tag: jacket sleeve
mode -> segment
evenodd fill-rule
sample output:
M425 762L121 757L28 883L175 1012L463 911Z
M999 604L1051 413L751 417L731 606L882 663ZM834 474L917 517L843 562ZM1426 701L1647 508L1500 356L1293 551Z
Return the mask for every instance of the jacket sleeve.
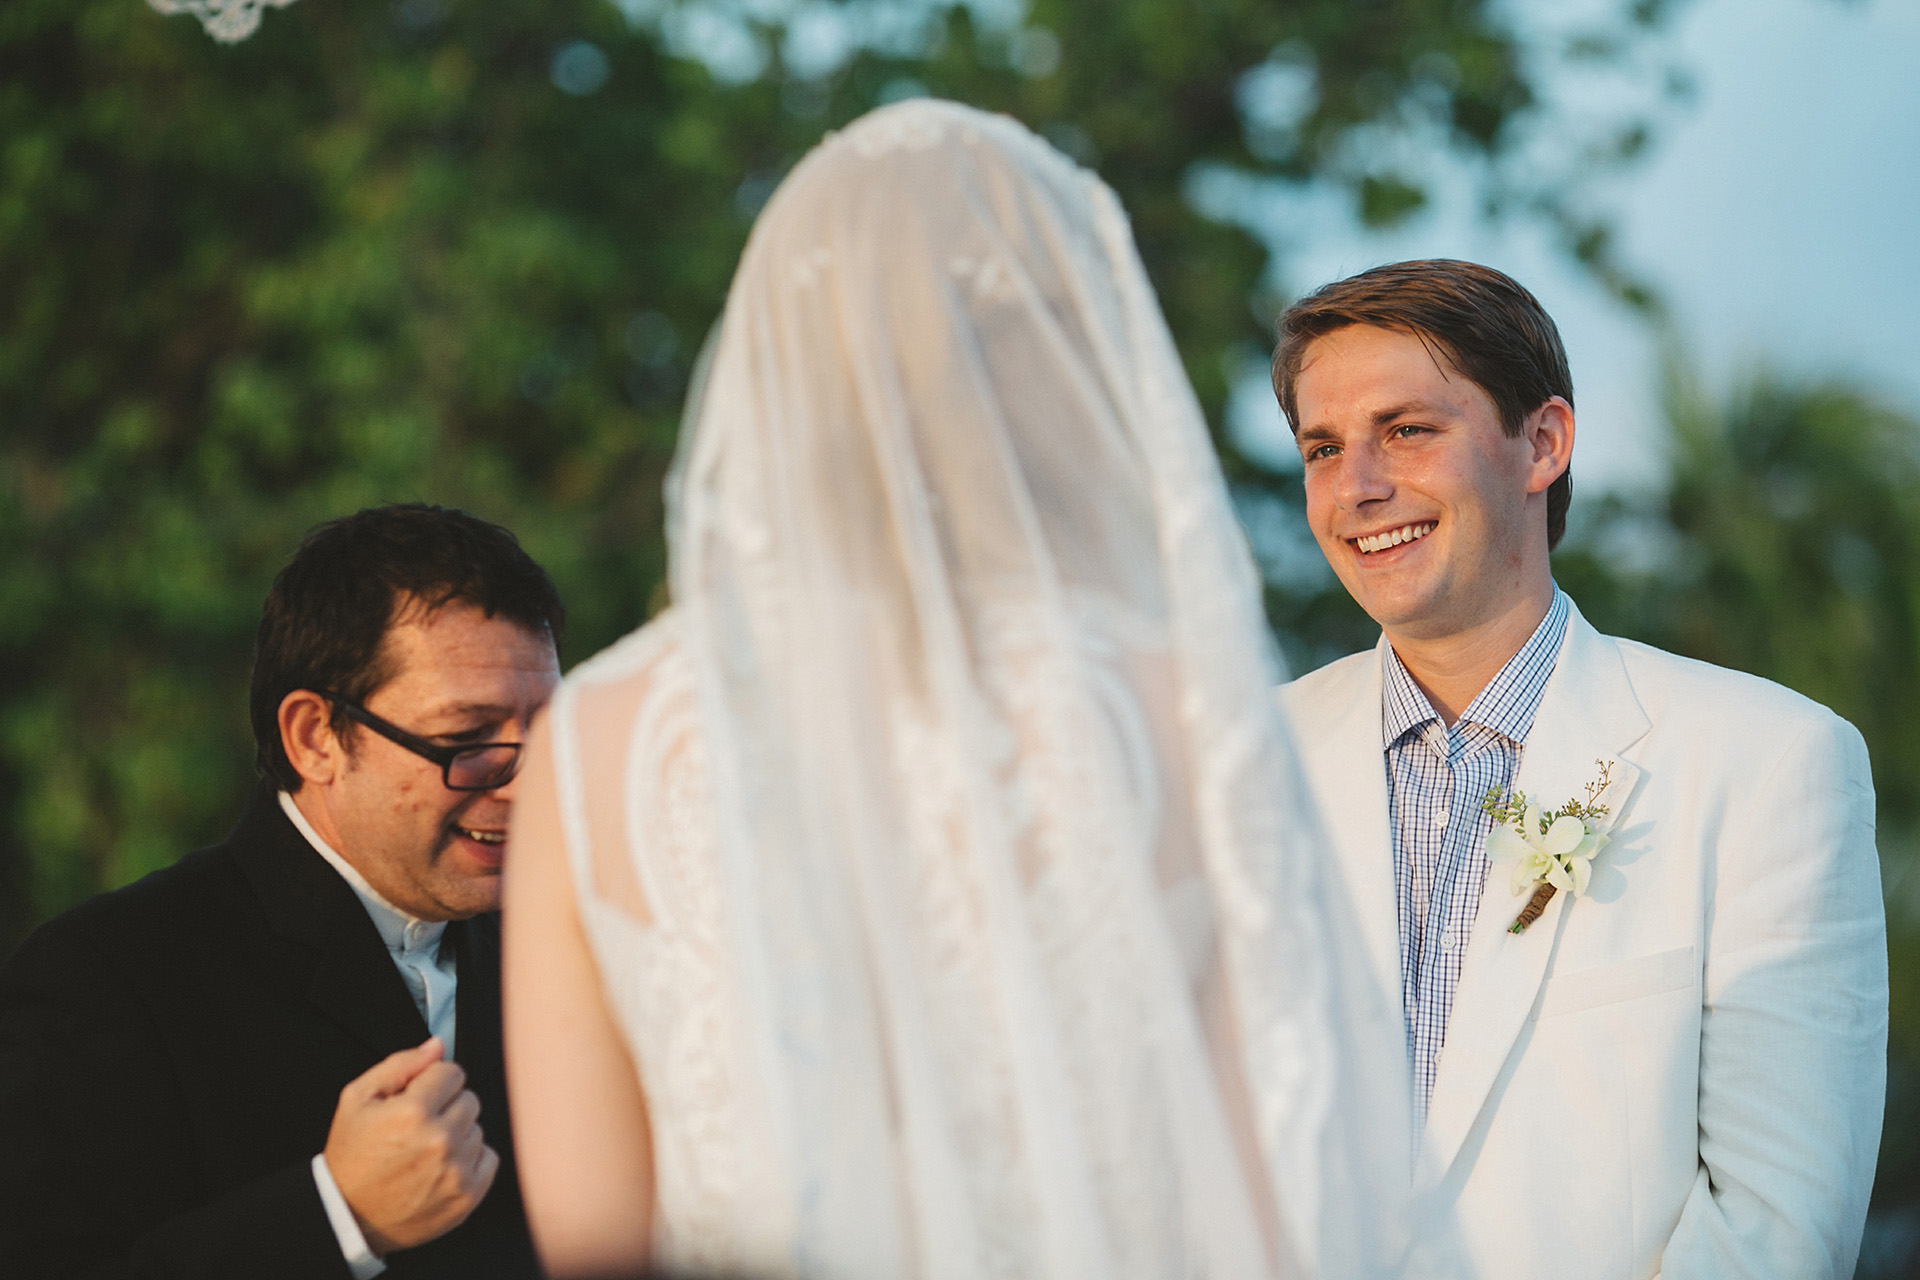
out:
M1853 727L1828 713L1800 730L1771 765L1764 762L1730 798L1722 841L1711 869L1701 1029L1698 1116L1701 1168L1661 1262L1664 1280L1741 1276L1845 1279L1854 1272L1877 1155L1884 1106L1888 1000L1885 920L1874 834L1874 801L1866 747Z
M205 1168L175 1068L149 1012L101 956L100 931L62 921L39 931L0 972L0 1275L97 1280L174 1277L352 1280L306 1162L238 1182Z

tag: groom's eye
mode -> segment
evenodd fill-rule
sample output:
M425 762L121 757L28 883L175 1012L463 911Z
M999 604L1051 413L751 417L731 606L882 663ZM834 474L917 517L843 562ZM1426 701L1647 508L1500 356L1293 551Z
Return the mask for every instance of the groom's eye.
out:
M1408 423L1397 424L1393 433L1400 438L1409 438L1416 435L1429 432L1430 428L1420 424Z
M1305 452L1304 456L1308 461L1312 461L1331 456L1337 451L1337 446L1330 444L1320 444L1310 448Z

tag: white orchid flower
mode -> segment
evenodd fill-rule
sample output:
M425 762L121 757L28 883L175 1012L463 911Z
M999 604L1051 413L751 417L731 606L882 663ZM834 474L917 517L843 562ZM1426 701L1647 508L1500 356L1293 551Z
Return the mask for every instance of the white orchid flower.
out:
M1543 830L1539 804L1528 803L1518 829L1503 825L1495 827L1488 836L1487 851L1490 861L1513 864L1511 887L1516 896L1543 881L1577 896L1584 896L1590 882L1592 858L1609 842L1605 833L1590 829L1582 819L1571 816L1557 817Z

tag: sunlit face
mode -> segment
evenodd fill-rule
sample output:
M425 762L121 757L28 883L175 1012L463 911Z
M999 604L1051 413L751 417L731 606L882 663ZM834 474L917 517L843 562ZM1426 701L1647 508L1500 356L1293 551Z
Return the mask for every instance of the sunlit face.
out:
M341 853L392 904L423 919L459 919L498 909L513 782L488 792L458 792L445 787L439 766L363 728L354 735L352 756L328 790L327 805ZM524 740L531 716L548 700L560 677L551 639L462 601L433 610L405 610L386 635L385 652L395 674L364 701L367 711L438 745Z
M1490 397L1412 333L1356 324L1326 334L1309 345L1295 386L1308 522L1327 560L1352 596L1391 637L1431 641L1461 634L1504 612L1540 585L1546 572L1545 491L1565 461L1542 460L1531 432L1506 435Z

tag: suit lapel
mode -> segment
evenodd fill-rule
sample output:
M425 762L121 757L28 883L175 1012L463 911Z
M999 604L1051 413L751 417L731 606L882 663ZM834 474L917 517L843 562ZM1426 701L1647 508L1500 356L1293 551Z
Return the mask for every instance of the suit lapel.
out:
M1504 1070L1538 998L1570 911L1580 909L1568 893L1557 893L1542 916L1520 936L1507 931L1526 899L1510 894L1505 872L1495 869L1484 888L1453 1005L1421 1147L1422 1177L1436 1181L1447 1173ZM1612 761L1611 782L1600 801L1611 808L1610 823L1620 822L1640 772L1624 753L1645 734L1650 725L1634 694L1614 641L1600 635L1573 608L1563 646L1529 734L1514 785L1549 807L1582 795L1604 761Z
M469 1084L483 1104L483 1114L505 1115L505 1095L499 979L499 931L497 915L485 915L449 924L443 944L454 946L457 966L455 1057L468 1074Z
M353 890L288 821L271 786L259 787L229 842L275 933L302 947L311 959L304 995L326 1015L380 1056L421 1043L429 1033L374 925Z
M344 922L331 939L306 993L310 1001L382 1056L417 1045L428 1037L428 1029L378 934L356 899L352 905L359 914L358 922Z
M1320 819L1332 843L1350 913L1365 946L1371 978L1382 1001L1396 1011L1401 1008L1400 948L1385 763L1381 738L1381 707L1383 638L1369 661L1352 661L1342 674L1291 707L1291 719L1313 794L1321 798Z

